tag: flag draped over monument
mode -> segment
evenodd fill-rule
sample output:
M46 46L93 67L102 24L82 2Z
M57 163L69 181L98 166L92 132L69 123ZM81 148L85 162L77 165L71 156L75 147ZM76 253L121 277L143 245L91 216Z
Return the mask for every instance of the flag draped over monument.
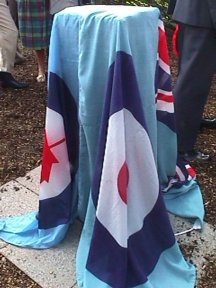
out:
M130 288L193 288L195 281L195 267L184 260L174 236L167 214L167 210L179 216L198 219L202 225L204 210L200 190L195 180L195 173L188 164L177 158L173 100L167 49L164 27L157 8L132 7L122 6L120 10L112 6L91 6L75 7L62 11L55 16L52 30L49 60L49 73L48 96L38 211L0 220L0 238L15 245L42 249L57 245L65 236L70 225L79 217L84 223L77 255L77 278L79 287L88 288Z

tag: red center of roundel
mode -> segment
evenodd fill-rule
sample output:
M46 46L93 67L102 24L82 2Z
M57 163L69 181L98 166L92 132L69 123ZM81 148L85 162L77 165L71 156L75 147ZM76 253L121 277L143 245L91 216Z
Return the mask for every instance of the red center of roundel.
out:
M59 163L59 162L50 149L60 144L66 140L64 139L63 139L55 143L50 146L48 144L46 132L45 130L44 140L43 153L42 165L41 176L41 183L44 181L49 182L50 175L52 167L53 164L55 163Z
M124 203L127 204L127 190L129 177L129 173L128 168L126 162L125 162L121 168L119 172L117 181L118 191L121 198Z

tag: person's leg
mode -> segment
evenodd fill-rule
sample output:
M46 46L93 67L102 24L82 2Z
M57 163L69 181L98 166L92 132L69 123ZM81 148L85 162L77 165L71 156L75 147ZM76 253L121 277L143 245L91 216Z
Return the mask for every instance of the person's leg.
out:
M18 17L17 4L16 0L7 0L10 12L13 19L18 29Z
M0 80L3 87L8 87L18 89L24 88L28 86L27 84L22 82L17 82L19 81L15 80L11 73L14 66L14 64L16 49L18 33L16 26L12 18L8 7L5 0L0 0L0 44L1 42L0 49Z
M11 72L14 66L14 62L15 58L16 48L18 33L16 26L11 16L8 6L6 5L6 1L0 1L0 41L1 45L0 50L1 61L0 66L0 71L6 72Z
M11 15L13 20L16 25L17 29L19 29L18 24L18 15L17 4L16 0L7 0L10 12ZM18 65L24 63L26 60L24 56L22 54L18 46L18 42L17 45L17 49L15 59L15 65Z
M40 49L42 50L35 50L36 60L37 58L38 70L38 74L37 78L36 78L38 82L45 82L46 80L46 70L47 66L46 59L46 53L45 49Z
M204 109L205 104L207 100L213 75L215 71L216 63L216 55L215 51L216 47L216 41L215 32L207 29L194 27L190 26L180 26L179 43L178 41L179 49L179 71L174 91L174 98L176 121L178 144L178 149L180 152L184 152L193 150L196 142Z
M24 63L25 61L26 63L26 59L21 52L18 46L18 43L17 45L17 49L15 57L15 65L19 65Z

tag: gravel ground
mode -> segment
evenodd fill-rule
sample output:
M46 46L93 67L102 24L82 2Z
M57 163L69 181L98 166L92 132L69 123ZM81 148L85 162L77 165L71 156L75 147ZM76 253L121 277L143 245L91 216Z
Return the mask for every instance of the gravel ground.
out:
M27 172L40 165L41 161L43 137L46 103L47 91L45 83L38 83L35 81L37 74L37 68L34 57L31 51L23 50L23 53L27 60L23 65L15 66L14 73L16 79L28 82L31 85L26 89L19 90L5 89L0 97L0 182L0 186L9 181L15 179L20 176L24 176ZM0 288L40 288L40 286L33 281L0 253Z

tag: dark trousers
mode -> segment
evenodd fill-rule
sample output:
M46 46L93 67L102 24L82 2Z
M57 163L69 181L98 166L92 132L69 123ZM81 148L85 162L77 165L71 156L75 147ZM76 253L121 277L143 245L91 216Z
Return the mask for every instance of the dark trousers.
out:
M175 8L176 2L176 0L170 0L169 3L168 8L168 12L167 10L168 14L172 15Z
M182 152L193 150L195 145L199 131L200 124L210 89L212 80L216 67L216 31L209 29L180 24L178 39L179 61L179 70L177 80L174 89L174 100L177 132L178 146L178 150Z

